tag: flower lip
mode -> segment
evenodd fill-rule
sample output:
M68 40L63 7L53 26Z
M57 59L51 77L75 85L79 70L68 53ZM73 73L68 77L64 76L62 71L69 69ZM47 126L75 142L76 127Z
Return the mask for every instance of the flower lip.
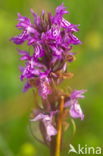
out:
M82 121L84 119L84 115L79 104L77 103L73 105L72 105L70 109L70 116L74 118L81 118Z

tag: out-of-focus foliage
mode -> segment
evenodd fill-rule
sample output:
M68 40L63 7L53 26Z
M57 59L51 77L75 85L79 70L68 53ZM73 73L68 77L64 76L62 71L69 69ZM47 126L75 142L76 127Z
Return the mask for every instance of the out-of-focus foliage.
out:
M16 35L18 32L15 27L16 21L17 15L16 17L17 12L21 12L24 15L30 16L29 10L32 8L39 13L42 9L53 12L55 7L63 2L68 8L71 14L65 17L75 24L80 24L80 31L78 35L81 40L82 40L83 44L75 48L74 51L78 52L77 60L67 69L75 73L75 77L71 80L65 82L62 86L64 88L68 86L69 87L80 89L84 88L88 90L85 100L81 100L81 106L85 114L85 118L84 121L76 120L77 129L74 136L69 134L73 130L69 129L66 133L64 150L63 156L68 155L68 146L70 142L74 145L81 144L82 146L86 144L92 146L103 146L103 108L103 74L102 70L103 66L103 29L103 0L63 0L65 1L57 0L16 0L0 0L0 156L43 156L48 155L49 151L46 147L35 140L31 134L30 130L29 121L29 115L32 107L35 107L36 100L36 96L33 97L32 90L25 94L22 93L22 88L23 84L19 81L19 72L18 68L20 64L19 58L18 54L16 50L16 46L12 44L9 40L12 36ZM72 128L74 125L70 124Z

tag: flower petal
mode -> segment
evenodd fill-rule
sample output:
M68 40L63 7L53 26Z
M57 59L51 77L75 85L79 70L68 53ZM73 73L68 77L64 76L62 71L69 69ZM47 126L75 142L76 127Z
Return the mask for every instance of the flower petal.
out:
M71 97L70 95L71 99L73 99L84 98L86 96L82 95L88 90L75 90L71 93Z
M76 118L81 118L82 121L84 119L84 115L79 104L77 103L73 105L70 107L70 113L71 117Z

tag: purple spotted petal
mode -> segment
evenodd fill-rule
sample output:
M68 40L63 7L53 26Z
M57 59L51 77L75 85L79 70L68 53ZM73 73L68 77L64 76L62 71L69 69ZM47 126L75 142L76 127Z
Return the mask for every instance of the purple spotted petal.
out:
M22 50L17 49L19 53L22 57L21 56L20 60L30 60L31 58L29 52Z
M45 117L45 115L41 113L39 114L34 118L30 120L32 121L36 121L41 120Z
M61 26L64 28L69 28L71 25L71 23L65 19L63 17L62 19Z
M87 91L85 90L74 90L71 94L67 101L65 103L65 108L69 108L70 110L70 116L74 118L81 118L82 121L84 117L84 115L78 102L79 97L80 98L84 98L86 96L82 95Z
M50 141L51 141L51 136L55 136L57 134L57 130L50 124L46 126L47 136L47 140Z
M40 46L42 45L38 43L35 47L34 52L34 56L35 58L39 58L43 56L44 56L44 50L42 46Z
M56 8L56 14L58 14L63 15L68 13L67 9L66 11L66 6L65 8L63 2L61 5Z
M26 31L23 31L21 34L10 39L16 44L21 44L25 42L23 41L26 41L28 37L28 33L27 35Z
M53 125L52 124L52 117L47 115L45 115L44 119L43 117L43 122L46 129L47 135L47 140L50 141L51 141L51 136L53 136L57 134L57 132Z
M70 36L70 40L71 44L78 45L76 44L81 44L81 42L75 35L71 34Z
M37 86L39 93L40 96L44 99L46 99L48 95L52 93L51 87L50 86L50 82L48 78L46 77L42 78L44 77L40 78L41 79L37 80Z
M15 26L18 28L24 28L24 29L28 27L30 25L31 25L30 19L21 15L22 14L18 13L18 19L16 19L20 22Z
M70 107L70 116L74 118L81 118L82 121L84 119L84 115L79 104L77 103L76 103Z
M71 99L73 99L84 98L86 96L82 95L87 91L85 90L75 90L71 93L71 97L70 95Z

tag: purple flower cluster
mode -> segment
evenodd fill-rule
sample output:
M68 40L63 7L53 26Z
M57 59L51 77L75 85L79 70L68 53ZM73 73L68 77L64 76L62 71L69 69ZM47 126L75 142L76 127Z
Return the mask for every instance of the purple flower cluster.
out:
M18 49L19 53L21 56L20 60L25 61L25 66L20 68L21 73L20 79L26 81L23 91L27 91L30 87L36 87L42 100L42 107L37 114L33 113L35 117L30 121L38 121L43 123L46 135L45 141L46 139L49 143L51 141L51 137L57 134L56 125L56 120L55 116L59 113L59 108L60 96L64 96L65 105L64 103L64 109L69 109L69 113L72 118L81 118L81 120L85 117L77 100L84 97L85 90L74 90L71 94L67 94L57 89L55 89L57 85L61 83L63 79L71 78L73 73L67 72L67 63L71 63L74 59L75 53L71 52L72 48L72 45L76 45L82 42L73 34L79 31L78 26L70 23L65 19L63 17L64 14L68 14L68 12L63 4L56 8L55 16L50 13L46 14L43 10L41 16L37 16L31 8L31 12L33 16L33 24L29 18L25 17L18 13L18 23L16 26L22 33L16 36L11 39L14 43L19 45L24 44L25 40L29 47L32 47L32 55L30 52Z
M68 13L68 11L66 11L66 9L63 4L56 8L56 12L54 16L52 16L49 12L46 18L46 16L44 11L43 11L41 16L36 15L32 9L31 12L32 14L35 22L31 23L30 19L21 15L22 14L18 14L18 19L19 23L15 26L22 31L19 35L12 38L11 40L16 44L23 44L26 40L28 45L33 47L33 53L31 56L28 51L19 50L19 54L22 55L21 60L25 60L25 65L24 67L20 67L21 72L22 72L21 76L21 80L22 80L26 79L27 81L26 85L24 87L24 91L33 86L30 82L31 79L34 79L36 85L39 90L39 94L45 99L46 98L48 94L52 93L51 86L50 88L50 83L54 73L59 70L61 70L64 66L66 61L70 63L74 54L69 51L72 49L72 45L80 44L81 43L79 39L73 33L78 31L78 26L72 24L63 18L63 15Z

